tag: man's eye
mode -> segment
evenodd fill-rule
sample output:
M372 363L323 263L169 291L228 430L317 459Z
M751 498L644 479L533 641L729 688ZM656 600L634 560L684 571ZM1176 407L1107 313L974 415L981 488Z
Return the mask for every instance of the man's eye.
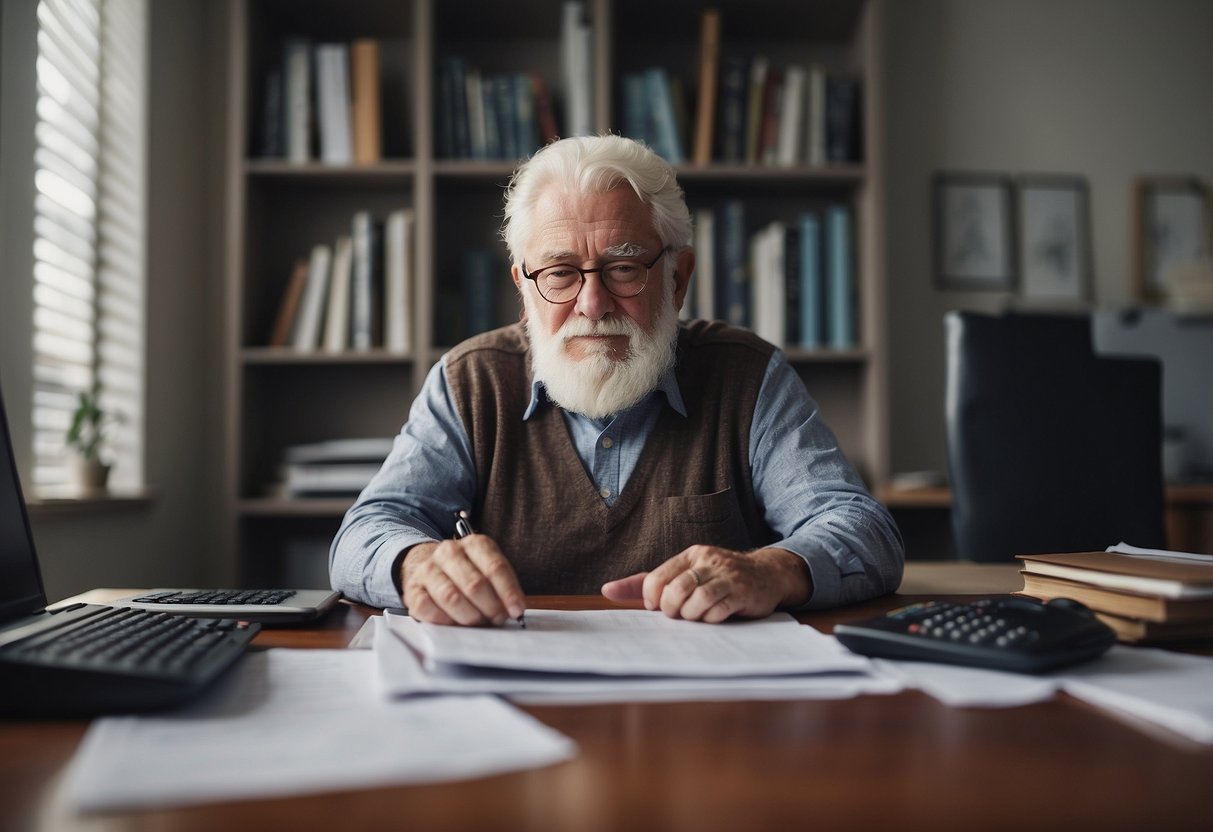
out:
M557 266L543 272L543 277L550 280L566 280L574 278L578 275L578 272L570 268Z
M612 279L624 281L634 279L640 274L641 270L637 264L633 263L615 263L609 265L606 269L607 276Z

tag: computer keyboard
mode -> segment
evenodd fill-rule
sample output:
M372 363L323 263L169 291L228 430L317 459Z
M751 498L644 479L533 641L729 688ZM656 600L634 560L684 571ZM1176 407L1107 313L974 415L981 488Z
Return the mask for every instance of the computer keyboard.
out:
M238 605L272 605L279 604L297 593L293 590L278 589L268 590L215 589L211 590L179 591L174 590L149 593L136 597L132 601L152 604Z
M88 716L96 714L147 710L180 703L199 693L235 662L261 627L257 624L224 619L203 619L131 608L86 607L63 624L0 646L0 697L5 715L40 716Z

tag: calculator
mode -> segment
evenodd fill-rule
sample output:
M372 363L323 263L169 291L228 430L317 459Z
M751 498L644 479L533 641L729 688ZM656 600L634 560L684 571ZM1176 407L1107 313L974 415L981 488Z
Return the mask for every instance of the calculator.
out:
M1038 673L1092 659L1105 653L1115 641L1115 634L1084 605L1070 599L1057 599L1044 603L1028 597L1008 596L963 603L932 601L916 603L893 610L883 617L835 625L834 636L853 652L874 657L966 665L1025 673Z

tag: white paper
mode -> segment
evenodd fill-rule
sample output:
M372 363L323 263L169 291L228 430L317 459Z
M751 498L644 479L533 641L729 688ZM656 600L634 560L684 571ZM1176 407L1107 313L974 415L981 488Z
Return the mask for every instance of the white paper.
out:
M496 693L525 704L580 704L649 701L719 701L749 699L841 699L866 694L893 694L904 688L894 677L854 672L770 676L698 678L606 675L482 668L439 662L423 665L422 657L408 642L404 634L418 635L421 625L407 616L386 615L373 639L382 693L387 696L445 693L450 694ZM811 636L822 643L822 651L847 651L836 640L811 630Z
M1104 656L1095 662L1070 668L1062 673L1064 690L1071 695L1097 706L1146 720L1203 744L1213 744L1213 658L1176 653L1157 649L1116 645Z
M374 655L366 650L273 650L249 653L222 685L191 707L161 715L102 718L92 724L70 767L67 789L71 804L84 811L143 808L454 780L553 764L575 756L573 741L493 697L449 697L389 702L375 691Z
M527 611L525 630L512 621L499 628L446 626L421 623L419 639L411 632L401 633L429 662L549 672L698 677L775 675L868 670L868 659L838 648L784 612L758 620L711 624L670 618L657 611L631 610L563 611L535 609Z
M908 688L915 688L952 707L989 708L1014 707L1048 700L1054 696L1060 684L1055 679L1003 671L938 663L876 659L878 671L900 680Z
M1121 543L1107 547L1106 551L1140 557L1183 562L1195 562L1206 563L1213 562L1213 555L1137 547L1122 541Z

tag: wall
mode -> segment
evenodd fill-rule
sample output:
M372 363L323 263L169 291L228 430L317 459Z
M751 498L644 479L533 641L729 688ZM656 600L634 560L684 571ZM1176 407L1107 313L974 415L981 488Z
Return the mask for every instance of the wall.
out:
M893 471L946 470L943 427L944 362L942 316L948 308L996 309L1008 300L999 293L939 292L932 287L930 181L935 170L1078 174L1087 178L1090 187L1095 299L1100 306L1130 302L1130 195L1132 178L1144 174L1195 174L1213 184L1213 3L1197 0L894 0L886 4L886 132L892 454Z
M95 586L137 586L217 582L219 526L220 364L221 247L217 209L220 204L223 72L210 69L225 65L209 44L218 43L216 6L201 0L150 0L148 288L148 333L146 475L153 498L148 505L115 510L35 511L32 522L49 598L59 598ZM28 221L15 216L14 202L31 187L24 161L31 153L21 127L32 113L9 109L9 65L18 66L32 78L34 0L4 0L5 119L0 144L6 154L14 144L23 152L5 158L4 275L0 320L4 334L2 365L6 396L19 452L28 447L28 383L18 377L29 367Z

